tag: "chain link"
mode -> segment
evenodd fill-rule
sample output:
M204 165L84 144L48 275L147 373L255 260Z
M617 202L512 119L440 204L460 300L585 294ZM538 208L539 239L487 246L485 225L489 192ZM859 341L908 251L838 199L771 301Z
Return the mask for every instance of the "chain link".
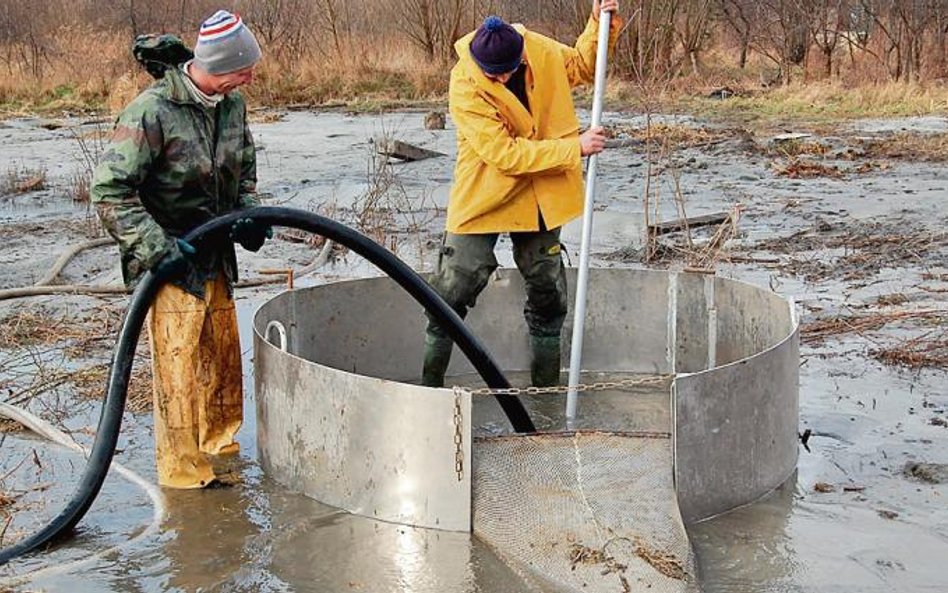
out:
M490 396L505 395L513 396L524 395L565 394L571 390L566 384L548 387L535 387L487 388L469 389L461 387L455 387L455 393L460 391L469 393L473 396L492 395ZM613 381L596 382L587 384L577 384L576 393L584 392L626 389L635 387L654 386L661 385L669 380L671 376L651 376L643 378L632 378Z
M464 463L463 440L463 424L462 401L462 396L464 392L461 388L455 386L454 391L455 396L454 403L454 426L455 430L454 434L455 452L455 470L458 482L463 481Z

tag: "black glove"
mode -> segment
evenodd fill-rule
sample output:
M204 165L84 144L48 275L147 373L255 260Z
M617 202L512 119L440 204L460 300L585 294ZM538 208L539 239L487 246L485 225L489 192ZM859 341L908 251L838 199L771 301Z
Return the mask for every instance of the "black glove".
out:
M163 280L173 279L182 275L186 272L188 265L188 260L196 254L196 248L185 240L179 238L174 241L166 254L151 268L154 275Z
M231 238L245 249L252 252L258 251L263 245L266 239L273 239L273 231L271 226L257 221L251 218L242 218L234 222L231 228Z

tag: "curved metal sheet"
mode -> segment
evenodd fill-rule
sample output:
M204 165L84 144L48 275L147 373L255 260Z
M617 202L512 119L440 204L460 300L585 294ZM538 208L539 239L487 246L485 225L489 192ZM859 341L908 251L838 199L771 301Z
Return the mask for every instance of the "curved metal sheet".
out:
M771 293L740 283L715 279L714 301L716 324L717 360L733 361L698 373L677 375L673 386L676 487L682 514L687 523L699 521L757 500L785 482L796 468L798 449L799 333L791 303ZM756 354L751 351L782 335L782 341ZM754 355L739 358L748 351Z
M453 393L409 384L420 376L425 318L419 306L388 278L371 278L300 289L280 295L262 307L255 318L258 437L265 468L278 481L326 503L363 515L416 525L465 530L470 528L470 481L467 471L459 484L454 470ZM591 269L583 368L595 371L639 373L678 373L673 404L677 487L685 521L695 521L757 499L789 476L797 457L798 338L791 304L769 291L724 278L649 270ZM466 321L507 371L529 369L522 282L517 271L501 270L492 279ZM264 339L264 330L272 320L285 326L287 354ZM462 400L464 464L470 468L470 400ZM462 355L454 355L448 374L471 373L472 368Z
M322 367L283 352L258 334L255 338L255 369L258 443L263 468L278 482L327 504L364 516L409 525L456 531L470 531L471 446L470 441L470 396L371 378ZM456 470L457 453L461 454L460 475Z

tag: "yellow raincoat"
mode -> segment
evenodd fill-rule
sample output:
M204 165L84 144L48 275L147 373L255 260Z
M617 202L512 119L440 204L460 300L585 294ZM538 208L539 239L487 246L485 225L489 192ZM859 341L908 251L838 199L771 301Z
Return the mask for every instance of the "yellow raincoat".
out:
M539 231L539 210L548 229L556 229L582 213L584 196L579 126L571 94L572 87L593 82L599 22L591 18L573 48L514 24L524 38L525 60L527 64L526 89L530 111L501 83L487 78L471 56L470 45L475 31L459 39L454 46L460 58L451 73L449 100L450 113L457 129L458 155L447 215L447 231L458 234ZM610 52L621 27L621 19L614 15L610 35Z

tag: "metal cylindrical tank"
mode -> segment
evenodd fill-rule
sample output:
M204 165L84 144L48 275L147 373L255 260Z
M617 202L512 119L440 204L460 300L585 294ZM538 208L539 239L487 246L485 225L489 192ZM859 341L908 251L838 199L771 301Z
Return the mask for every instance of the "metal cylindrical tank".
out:
M471 521L471 446L471 397L469 391L418 387L426 319L421 308L389 278L375 278L340 282L285 292L263 305L255 316L255 368L259 449L265 471L277 481L321 501L361 515L418 526L465 531ZM583 369L600 371L673 375L668 397L674 481L683 520L695 522L758 499L784 482L794 470L797 457L798 399L798 327L792 303L768 290L716 276L647 270L595 269L590 271ZM502 270L494 276L466 321L506 371L529 370L527 332L523 316L524 288L516 271ZM464 375L474 370L456 349L448 375Z

